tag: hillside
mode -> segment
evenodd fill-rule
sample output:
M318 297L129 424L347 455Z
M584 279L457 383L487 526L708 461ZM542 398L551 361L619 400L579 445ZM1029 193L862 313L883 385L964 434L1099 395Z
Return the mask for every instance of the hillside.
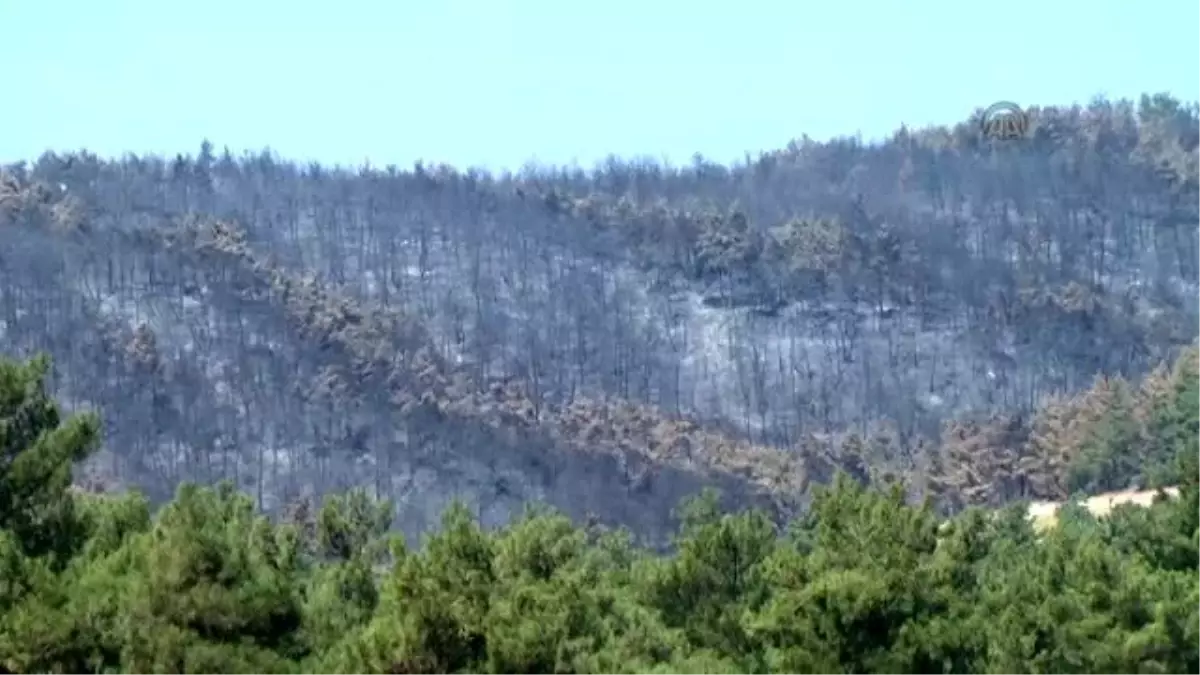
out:
M1157 393L1126 393L1121 382L1145 376L1195 340L1198 317L1197 111L1164 95L1139 101L1032 109L1035 135L1018 145L985 142L972 119L947 129L900 130L885 144L799 141L731 168L698 160L687 169L617 161L591 172L549 168L499 175L437 167L349 169L295 164L266 152L236 157L205 142L196 156L100 158L84 151L6 167L0 194L0 319L8 355L51 354L53 391L70 409L97 408L105 421L105 449L89 474L107 485L137 485L163 503L181 481L232 480L269 512L302 497L359 485L398 502L397 526L412 537L429 528L452 497L462 497L488 527L504 523L531 501L547 501L575 519L625 525L661 544L672 530L671 507L703 486L719 486L729 505L762 505L781 520L805 507L812 488L843 469L864 483L904 479L914 498L929 493L947 510L1123 488L1146 472L1138 462L1083 470L1097 445L1057 419L1128 406L1130 425L1147 428ZM1142 446L1128 457L1163 459ZM1090 400L1074 399L1101 377ZM1177 382L1162 371L1149 382Z

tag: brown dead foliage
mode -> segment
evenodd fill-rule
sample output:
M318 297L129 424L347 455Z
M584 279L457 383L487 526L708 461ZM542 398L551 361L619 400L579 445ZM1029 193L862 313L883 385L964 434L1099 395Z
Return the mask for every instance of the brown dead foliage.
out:
M953 507L972 505L997 505L1005 501L1023 496L1029 492L1029 479L1026 473L1023 450L1028 431L1023 419L1018 416L995 415L985 420L968 420L949 422L944 425L937 469L942 474L934 477L935 493Z

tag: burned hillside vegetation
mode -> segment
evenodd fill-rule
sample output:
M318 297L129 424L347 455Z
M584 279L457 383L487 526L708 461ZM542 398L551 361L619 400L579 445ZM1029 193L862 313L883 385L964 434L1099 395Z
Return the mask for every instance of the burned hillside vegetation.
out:
M232 482L266 512L356 485L396 503L396 525L412 538L435 525L449 502L461 499L486 527L507 523L531 502L547 502L577 521L626 526L645 540L663 544L674 530L673 507L705 486L718 487L727 506L758 506L778 520L803 512L815 487L842 471L863 484L901 484L910 500L929 495L943 511L1151 483L1170 453L1148 442L1163 396L1182 380L1198 321L1197 111L1196 107L1161 95L1081 106L1032 108L1030 137L1002 143L981 138L975 119L947 128L901 129L884 143L800 140L732 167L697 159L685 169L617 160L589 172L551 167L497 175L442 166L340 168L292 163L267 151L237 156L205 142L194 156L101 158L82 150L6 166L0 181L0 331L8 356L49 355L51 392L70 410L95 409L103 421L103 449L76 477L82 487L141 487L155 503L167 500L181 482ZM1099 443L1087 421L1115 410L1115 445Z

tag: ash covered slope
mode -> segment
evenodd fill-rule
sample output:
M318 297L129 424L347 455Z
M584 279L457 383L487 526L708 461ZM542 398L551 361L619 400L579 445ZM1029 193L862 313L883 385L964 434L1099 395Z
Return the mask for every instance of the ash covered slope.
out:
M3 235L8 349L47 348L56 358L67 397L104 406L120 468L138 481L170 486L183 477L235 476L269 507L297 490L368 481L433 502L460 493L498 520L552 477L576 469L576 460L527 462L483 449L490 444L557 448L607 448L615 480L569 479L554 499L591 511L575 492L581 484L619 520L662 520L676 492L655 479L657 467L682 466L679 485L721 479L791 496L841 463L861 474L926 470L943 420L956 415L1030 410L1041 397L1078 390L1099 372L1137 374L1196 337L1196 110L1159 96L1140 103L1035 110L1037 135L1020 145L984 145L971 124L899 134L884 145L799 142L736 168L697 162L686 170L617 162L592 173L550 170L511 177L425 168L346 171L287 163L266 153L238 160L205 144L197 157L102 159L86 154L44 157L33 167L9 171L28 196ZM827 435L850 430L873 434L851 457L829 456ZM450 462L442 444L465 450L472 462ZM466 402L468 424L445 401ZM397 409L423 422L396 424ZM874 442L881 424L894 441Z
M1196 112L1168 98L1153 96L1138 105L1100 102L1090 107L1036 109L1035 137L1019 143L983 144L971 120L951 129L903 130L887 143L870 147L846 139L823 144L802 141L733 169L699 162L686 170L617 162L590 173L555 170L500 176L433 168L345 171L288 163L266 154L236 160L205 147L195 158L134 158L118 163L46 157L33 173L69 189L116 220L137 212L176 217L192 210L240 223L254 248L296 274L315 274L358 298L420 319L443 358L470 368L478 381L520 378L536 402L567 404L579 395L620 398L726 425L760 442L792 446L812 432L863 431L887 419L904 435L936 436L944 418L999 409L1032 410L1043 396L1086 387L1097 373L1143 373L1192 338L1197 317Z
M1197 317L1197 109L1159 95L1134 103L1098 101L1088 107L1033 108L1034 135L1017 143L983 143L972 120L948 129L900 130L887 144L865 145L849 139L820 144L806 140L733 169L698 161L691 170L671 173L644 166L613 166L590 181L543 178L535 186L549 210L568 213L625 244L632 260L674 290L693 345L684 348L690 404L704 415L732 420L747 431L790 444L807 430L866 426L883 417L909 432L937 433L938 423L950 416L999 410L1031 411L1044 396L1085 388L1097 373L1136 375L1194 337Z
M164 496L179 481L233 478L268 510L295 496L365 483L399 502L399 525L412 536L432 526L451 498L459 497L474 505L486 523L504 522L530 501L545 501L576 517L625 524L654 541L662 541L670 527L669 513L681 498L705 485L720 485L731 501L791 510L807 479L803 465L781 450L754 446L639 406L579 398L568 406L534 404L521 384L472 382L469 372L451 367L437 354L421 324L395 310L371 309L283 269L255 253L237 225L201 217L176 221L150 217L113 221L36 184L8 181L3 233L17 255L3 257L7 287L4 330L10 350L46 349L58 358L57 386L70 401L99 406L107 423L112 474Z

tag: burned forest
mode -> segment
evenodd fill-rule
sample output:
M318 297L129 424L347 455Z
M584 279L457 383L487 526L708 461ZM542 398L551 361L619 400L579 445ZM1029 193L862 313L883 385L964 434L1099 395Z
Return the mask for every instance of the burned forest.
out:
M864 484L900 484L911 501L930 496L942 511L1119 489L1150 480L1153 448L1118 465L1098 457L1086 421L1118 409L1130 435L1149 424L1156 401L1186 374L1200 316L1196 107L1163 94L1140 99L1030 108L1031 134L1014 142L986 139L974 117L950 127L900 129L884 142L796 140L728 167L697 156L685 167L617 158L593 169L533 167L511 174L442 166L335 167L292 162L271 152L230 151L205 140L194 155L99 157L83 149L5 165L0 180L0 332L7 357L49 356L50 391L69 410L95 410L103 422L103 450L76 473L82 490L139 489L161 504L183 483L231 482L266 512L355 486L396 503L396 526L410 537L431 529L450 502L460 500L489 528L509 522L531 502L546 502L577 521L623 525L650 542L666 542L680 499L716 486L728 506L758 506L781 519L797 515L839 471Z

